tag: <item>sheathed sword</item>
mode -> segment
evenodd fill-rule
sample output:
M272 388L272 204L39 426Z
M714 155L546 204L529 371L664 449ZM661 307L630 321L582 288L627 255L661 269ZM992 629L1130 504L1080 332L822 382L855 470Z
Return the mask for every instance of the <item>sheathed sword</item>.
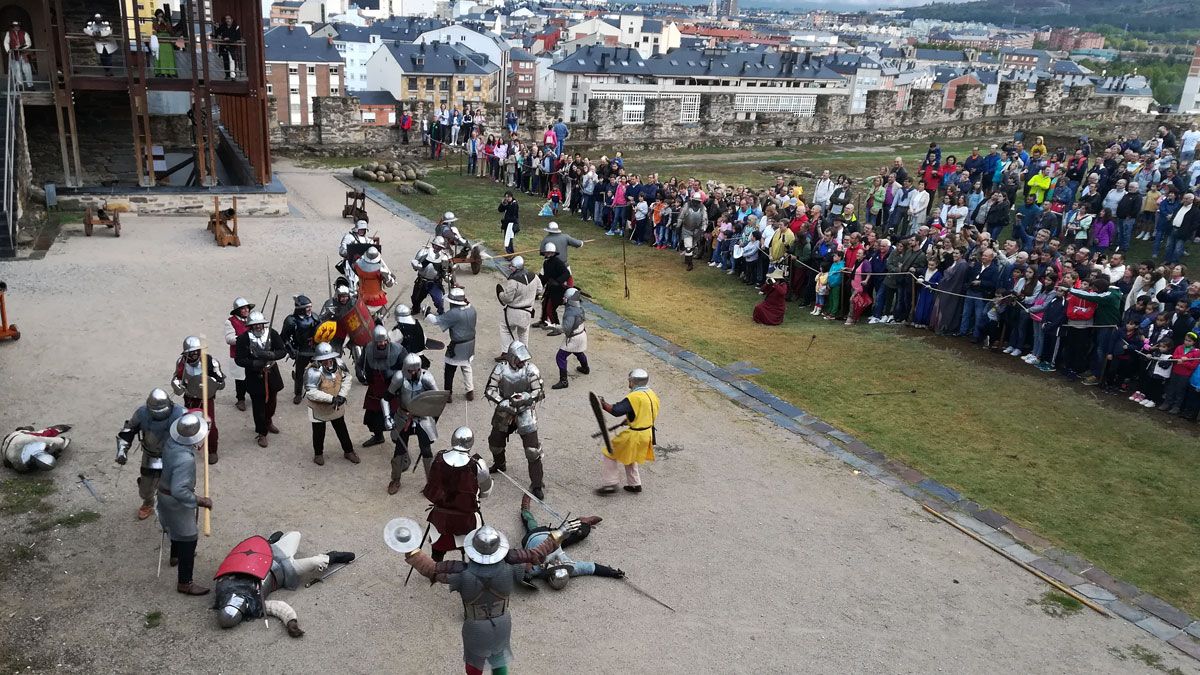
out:
M565 522L565 518L551 508L542 500L538 498L521 486L505 472L497 468L495 472L503 476L523 493L543 508L546 512L557 520Z

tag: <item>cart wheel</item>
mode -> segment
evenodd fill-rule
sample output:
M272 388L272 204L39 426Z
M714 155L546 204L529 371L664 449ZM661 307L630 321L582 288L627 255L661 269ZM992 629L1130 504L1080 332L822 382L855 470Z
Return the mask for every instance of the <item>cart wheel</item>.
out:
M477 255L472 255L470 262L470 268L473 275L478 275L481 271L483 262L481 256Z
M17 328L16 324L10 324L10 328L12 332L12 337L10 338L14 341L19 340L21 335Z

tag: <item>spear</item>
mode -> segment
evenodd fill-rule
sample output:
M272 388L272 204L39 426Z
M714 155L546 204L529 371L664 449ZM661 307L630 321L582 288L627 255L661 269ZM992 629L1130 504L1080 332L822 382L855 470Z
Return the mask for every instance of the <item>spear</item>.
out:
M917 394L917 389L912 389L910 390L894 391L865 393L864 396L896 395Z

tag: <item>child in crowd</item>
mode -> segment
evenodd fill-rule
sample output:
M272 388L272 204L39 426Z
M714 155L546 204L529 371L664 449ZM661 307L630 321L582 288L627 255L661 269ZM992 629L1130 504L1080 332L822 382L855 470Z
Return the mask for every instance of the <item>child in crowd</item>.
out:
M1106 390L1118 390L1123 392L1128 390L1129 384L1136 374L1142 362L1137 352L1142 347L1144 339L1138 328L1140 321L1136 318L1129 318L1124 323L1124 331L1119 340L1115 341L1111 360L1105 372L1105 379L1104 386Z
M1145 355L1148 363L1146 368L1143 372L1139 387L1129 399L1147 408L1155 408L1162 399L1162 395L1166 384L1171 374L1172 364L1170 358L1173 348L1173 343L1170 337L1166 335Z
M823 317L828 320L833 320L840 310L841 300L843 289L845 265L842 251L834 249L830 255L831 263L827 275L827 293Z
M1197 336L1196 332L1188 332L1183 339L1183 344L1176 347L1172 354L1172 364L1170 376L1165 385L1162 406L1168 414L1180 414L1190 378L1200 362L1200 351L1196 350Z
M815 289L815 293L816 297L814 307L810 314L814 316L820 315L822 311L829 293L829 271L832 265L832 261L821 261L821 271L816 278Z
M640 246L646 240L649 218L649 207L644 194L639 193L637 199L633 212L634 230L631 239L635 245Z
M562 198L562 194L556 179L549 190L548 197L551 204L551 210L554 215L557 215L559 211Z

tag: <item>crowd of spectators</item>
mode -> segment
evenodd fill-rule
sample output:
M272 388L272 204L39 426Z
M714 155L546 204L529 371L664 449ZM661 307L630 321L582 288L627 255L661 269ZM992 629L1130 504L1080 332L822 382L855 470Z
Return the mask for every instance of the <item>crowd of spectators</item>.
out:
M543 197L559 187L566 209L614 236L627 236L633 244L678 251L682 248L679 217L685 202L697 195L706 208L708 227L696 252L708 265L764 292L786 283L786 301L809 309L809 314L854 325L901 324L950 336L1021 359L1031 366L1127 396L1132 401L1195 421L1200 410L1200 358L1195 330L1200 313L1200 282L1190 282L1181 260L1200 229L1200 159L1195 158L1200 132L1194 126L1179 133L1162 127L1152 139L1118 137L1104 142L1080 136L1074 147L1049 148L1040 136L1027 148L1022 138L971 152L961 159L933 144L911 170L900 156L865 181L822 171L807 195L799 180L777 177L771 186L761 190L629 172L620 154L595 160L558 153L547 143L526 145L540 161L501 172L493 178ZM1149 255L1130 256L1134 240L1148 242Z

